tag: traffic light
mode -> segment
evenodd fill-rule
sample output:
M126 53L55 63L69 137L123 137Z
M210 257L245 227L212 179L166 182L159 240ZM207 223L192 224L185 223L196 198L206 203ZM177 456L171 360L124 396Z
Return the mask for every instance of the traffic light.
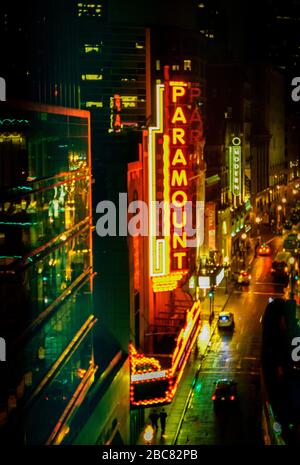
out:
M208 295L210 299L214 297L214 290L212 289L210 289L208 293Z

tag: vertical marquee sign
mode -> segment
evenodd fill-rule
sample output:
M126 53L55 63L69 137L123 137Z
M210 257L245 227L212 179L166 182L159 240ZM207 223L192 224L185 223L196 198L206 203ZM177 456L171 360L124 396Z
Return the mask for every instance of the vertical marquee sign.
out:
M182 81L172 81L166 80L164 84L157 85L157 126L149 128L149 183L150 271L155 292L175 289L179 280L188 272L188 239L192 239L187 232L187 226L192 224L192 207L192 200L189 187L189 180L193 176L192 167L192 161L203 139L203 125L198 103L201 92L198 84ZM162 214L160 215L154 202L162 202Z
M231 144L229 147L229 164L230 186L230 190L234 196L239 196L242 192L242 179L241 172L242 174L241 166L242 162L241 151L241 139L236 136L232 138Z

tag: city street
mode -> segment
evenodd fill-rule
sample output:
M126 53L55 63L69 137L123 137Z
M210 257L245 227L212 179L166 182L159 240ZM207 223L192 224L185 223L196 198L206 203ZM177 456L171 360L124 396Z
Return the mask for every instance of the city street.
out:
M272 259L282 242L282 238L276 237L270 244L272 248L272 255L268 257L259 257L254 259L251 273L252 281L249 288L245 287L242 291L233 290L227 303L225 309L233 311L235 318L235 328L233 332L216 330L212 338L210 349L207 353L197 380L190 403L185 415L177 442L179 444L262 444L260 415L261 411L259 380L260 354L260 341L261 335L260 320L270 296L281 296L283 289L282 285L274 285L270 271ZM223 377L233 378L238 384L238 399L236 405L230 405L228 409L216 412L211 399L214 387L214 381Z

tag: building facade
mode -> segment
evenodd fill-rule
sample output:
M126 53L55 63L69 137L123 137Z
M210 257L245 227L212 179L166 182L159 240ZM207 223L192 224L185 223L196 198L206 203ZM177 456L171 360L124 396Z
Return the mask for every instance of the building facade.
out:
M129 368L127 358L109 331L94 313L97 302L93 302L93 276L91 179L90 112L36 104L10 103L1 106L2 131L1 136L1 249L1 335L7 343L7 362L1 365L1 440L28 444L80 444L129 443ZM122 398L122 402L113 402L117 398ZM107 397L113 400L107 404Z
M91 309L91 298L93 274L92 247L90 120L88 112L34 104L1 104L2 129L1 134L1 218L1 329L7 342L7 362L3 368L6 375L1 380L1 414L4 432L17 431L19 440L24 440L26 444L60 443L71 427L76 410L73 399L84 399L94 379L97 367L94 361L92 332L96 321ZM64 422L59 423L65 413Z

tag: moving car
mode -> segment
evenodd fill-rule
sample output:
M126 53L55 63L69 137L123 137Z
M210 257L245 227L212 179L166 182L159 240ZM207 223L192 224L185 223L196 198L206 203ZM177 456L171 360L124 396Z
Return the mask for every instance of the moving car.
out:
M226 311L221 311L218 318L218 328L227 328L232 329L234 326L234 317L232 312Z
M215 384L215 388L214 392L212 396L212 399L215 405L224 403L225 404L231 403L237 400L237 382L231 379L223 378L225 379L219 379L213 384Z
M258 254L262 256L266 256L270 255L271 250L269 246L266 244L262 244L258 249Z
M289 220L288 220L284 222L283 227L284 231L289 231L291 230L293 225L291 221Z
M285 281L288 279L289 273L289 261L292 256L293 255L289 252L282 251L277 253L274 260L272 264L271 272L275 280Z
M248 285L250 284L251 276L247 271L243 270L241 270L237 277L237 283L241 285Z

